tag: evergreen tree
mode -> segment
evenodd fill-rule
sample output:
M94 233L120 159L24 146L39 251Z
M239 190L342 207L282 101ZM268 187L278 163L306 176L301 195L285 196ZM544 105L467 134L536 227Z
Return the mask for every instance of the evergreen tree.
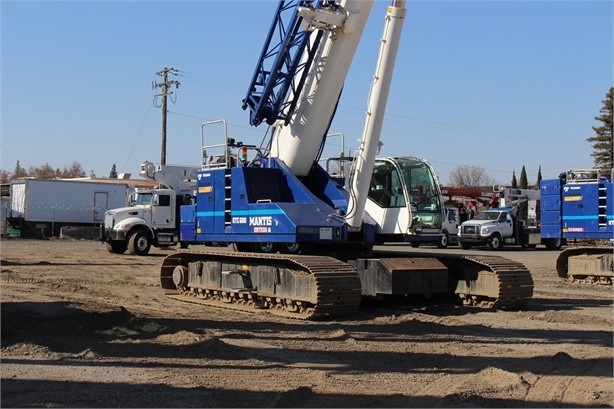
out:
M519 187L522 189L526 189L528 186L528 181L525 167L523 164L521 171L519 182Z
M515 176L515 171L513 171L512 179L511 182L511 186L512 188L516 188L518 187L517 183L516 174Z
M15 179L15 178L24 177L28 176L26 169L25 170L22 166L21 168L20 162L21 161L17 160L14 170L12 178Z
M113 164L111 170L109 174L109 178L116 179L117 179L118 175L115 164Z
M602 122L600 127L591 127L596 134L586 139L593 146L593 151L594 167L601 169L610 169L614 168L614 124L613 120L614 108L614 87L611 87L606 94L606 99L602 101L603 106L600 110L601 115L594 118L596 120Z
M523 202L518 204L517 217L522 220L526 220L528 215L528 202ZM526 171L524 164L521 170L519 181L519 189L525 189L528 187L528 183Z
M536 189L540 189L542 177L541 168L541 164L538 169L537 179L536 184ZM537 200L536 207L536 216L537 220L540 220L541 208L540 206L541 200Z

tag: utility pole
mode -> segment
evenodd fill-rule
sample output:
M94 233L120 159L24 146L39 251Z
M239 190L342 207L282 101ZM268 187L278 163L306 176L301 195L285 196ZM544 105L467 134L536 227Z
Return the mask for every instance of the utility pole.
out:
M169 80L168 77L169 73L174 75L178 75L178 70L171 68L165 68L160 71L156 72L156 75L163 77L163 83L152 82L152 89L161 88L162 92L153 97L162 97L162 131L161 154L160 164L165 165L166 163L166 152L167 108L167 97L174 93L168 89L174 84L177 90L181 82L174 80Z

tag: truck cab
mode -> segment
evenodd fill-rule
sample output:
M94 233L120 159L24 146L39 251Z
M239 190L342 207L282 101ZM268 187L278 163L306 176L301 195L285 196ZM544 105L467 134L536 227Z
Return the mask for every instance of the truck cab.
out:
M501 248L505 242L511 242L507 239L513 239L512 244L523 244L515 238L522 236L517 234L521 229L522 223L517 223L515 218L512 214L512 208L499 208L480 212L475 218L466 221L461 224L458 229L458 241L460 246L464 249L469 249L474 245L488 245L490 249L497 250Z
M176 222L176 212L175 193L169 189L155 189L151 190L136 191L131 201L133 208L142 211L143 216L146 217L153 227L163 228L174 227Z
M193 203L196 175L200 167L194 167L178 165L162 165L146 161L141 164L140 175L147 179L155 181L159 183L155 189L137 189L131 194L129 202L130 206L113 209L105 212L104 223L101 227L100 239L111 253L122 254L128 250L131 255L147 255L151 247L167 247L180 243L182 248L186 248L189 243L181 241L179 229L180 219L180 206Z
M130 254L139 255L147 255L151 247L167 247L179 243L179 236L177 226L179 206L178 201L184 202L181 197L177 197L175 191L171 189L147 189L143 190L136 190L132 195L130 200L131 206L105 211L104 224L101 229L100 239L107 244L108 252L121 254L128 250Z

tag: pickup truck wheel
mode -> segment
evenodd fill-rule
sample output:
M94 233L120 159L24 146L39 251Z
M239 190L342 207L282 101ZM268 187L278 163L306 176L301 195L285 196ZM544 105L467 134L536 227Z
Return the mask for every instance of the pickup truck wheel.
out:
M459 245L462 249L467 250L471 249L472 247L472 245L470 244L460 243L459 241Z
M127 244L124 242L115 241L110 243L106 243L106 247L109 253L120 254L124 254L127 249Z
M142 230L136 232L130 237L128 245L128 250L130 254L135 255L143 256L148 254L151 246L151 241L149 236L147 232Z
M488 247L492 250L498 250L502 248L503 246L503 242L500 235L498 233L494 233L489 239L488 243Z
M439 244L438 242L438 248L445 248L448 246L449 242L449 234L448 232L444 230L441 239Z
M416 248L417 248L421 245L420 244L419 242L412 242L410 243L411 247Z

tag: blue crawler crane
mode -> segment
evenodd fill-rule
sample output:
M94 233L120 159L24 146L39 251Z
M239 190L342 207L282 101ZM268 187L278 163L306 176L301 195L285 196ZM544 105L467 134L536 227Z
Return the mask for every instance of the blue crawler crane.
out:
M265 122L273 128L268 144L259 147L229 137L223 120L201 126L202 168L197 175L194 203L181 206L180 237L183 242L207 244L211 250L181 250L164 258L160 275L162 288L170 298L244 310L265 309L274 314L301 319L314 319L355 313L364 297L417 294L425 296L456 294L464 304L490 308L523 306L531 298L534 284L525 266L500 257L389 254L373 251L374 244L399 238L423 236L432 228L434 242L440 242L442 211L438 182L429 164L414 158L375 158L380 145L380 134L405 12L404 0L395 0L386 10L385 26L370 95L363 134L348 176L334 177L318 164L350 64L375 1L360 0L280 2L242 107L250 110L250 123L255 126ZM223 124L223 143L215 143L209 135L209 126ZM430 194L430 199L417 205L414 200L419 185ZM235 250L219 249L230 245Z
M542 180L540 185L541 197L541 235L546 238L561 238L567 246L558 257L556 266L558 275L562 278L571 281L612 285L614 274L614 253L612 245L614 241L614 186L612 182L613 172L594 169L571 170L561 174L557 179Z

